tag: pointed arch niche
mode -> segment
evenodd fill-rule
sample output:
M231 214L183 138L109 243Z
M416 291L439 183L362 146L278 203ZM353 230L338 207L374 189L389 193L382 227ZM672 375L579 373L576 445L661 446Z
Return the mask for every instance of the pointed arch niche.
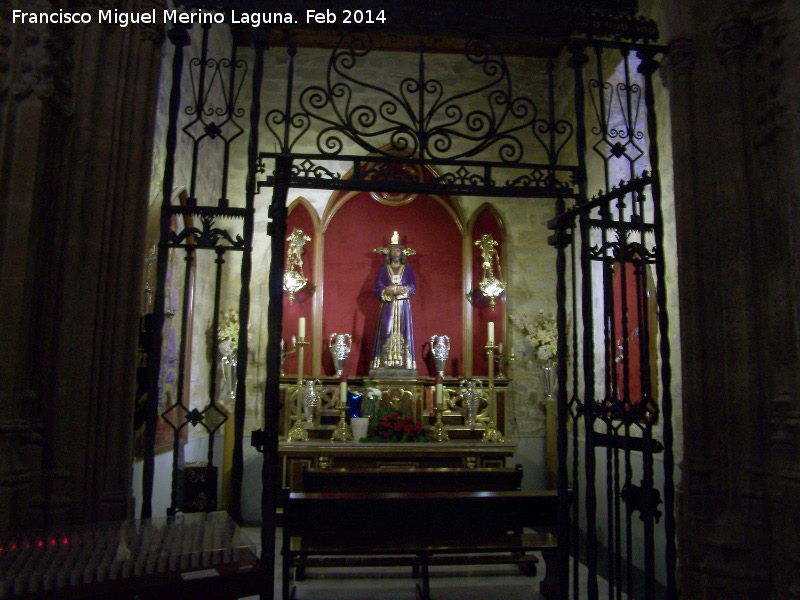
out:
M349 333L352 337L352 347L343 373L350 378L368 376L380 304L374 293L375 277L385 257L374 250L389 244L392 233L398 230L402 244L417 251L407 259L417 279L417 292L411 300L419 377L434 377L436 373L429 353L431 335L449 335L451 350L445 373L446 377L486 376L488 372L486 346L488 322L494 322L495 342L505 340L505 296L501 295L493 309L477 288L482 277L481 250L475 243L486 233L496 240L503 280L506 272L506 230L501 214L489 203L480 205L468 223L456 199L442 195L416 194L381 194L370 192L338 191L331 194L320 219L312 205L302 196L290 204L287 221L287 236L296 227L312 238L305 246L304 271L309 283L290 301L287 293L284 298L284 338L287 342L297 335L299 317L306 318L306 337L311 344L305 355L303 372L310 377L331 377L336 373L326 343L332 334ZM285 360L284 370L289 376L297 372L297 354L289 354ZM425 172L416 174L423 179L436 174Z
M472 373L476 376L488 376L488 358L485 348L488 338L488 323L494 323L494 339L496 345L506 339L505 293L499 296L492 307L490 301L482 295L477 286L483 277L481 248L475 244L487 233L497 244L496 249L498 254L501 273L494 273L507 284L506 275L507 271L506 258L506 231L504 221L493 205L484 202L475 212L470 220L468 228L468 246L465 250L469 271L466 281L471 305Z
M326 341L332 333L351 333L354 342L344 372L349 376L367 376L378 322L379 303L374 293L375 277L385 257L375 252L375 248L388 246L393 231L399 231L401 244L417 251L407 259L416 276L417 290L411 301L419 376L435 375L424 359L429 349L426 344L434 334L448 334L452 341L446 376L463 375L464 351L461 251L464 225L458 205L449 197L421 194L393 196L359 192L338 192L331 197L322 220L324 291L321 338ZM333 374L334 370L329 353L322 352L322 375Z
M320 222L316 211L306 198L299 197L289 205L287 217L287 236L296 228L312 239L305 244L302 256L303 262L303 274L309 282L295 294L292 301L287 293L283 295L283 332L285 343L298 336L299 318L306 318L306 339L316 339L313 335L315 324L315 301L318 278L319 238ZM310 351L304 352L303 373L308 374L313 373L314 365L319 363L319 344L313 344ZM287 354L283 367L286 373L298 373L298 353Z

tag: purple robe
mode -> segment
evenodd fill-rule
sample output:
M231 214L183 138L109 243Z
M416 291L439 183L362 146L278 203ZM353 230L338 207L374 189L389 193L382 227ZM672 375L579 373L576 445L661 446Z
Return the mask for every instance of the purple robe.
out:
M376 297L381 301L381 305L370 369L416 369L412 315L409 298L416 292L416 282L413 270L406 263L398 284L408 288L408 293L398 297L390 296L388 292L384 295L384 289L393 285L388 265L383 264L378 272L374 289Z

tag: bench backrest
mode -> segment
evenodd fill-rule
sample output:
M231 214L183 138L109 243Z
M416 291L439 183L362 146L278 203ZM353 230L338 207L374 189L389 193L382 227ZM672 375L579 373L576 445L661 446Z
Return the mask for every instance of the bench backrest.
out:
M302 476L302 491L334 493L343 492L446 492L469 491L520 491L523 473L521 464L513 468L484 469L423 468L414 470L369 468L359 469L332 469L304 468Z
M306 493L290 492L287 488L284 492L284 534L296 535L347 532L362 532L366 535L374 534L390 536L400 535L405 531L454 531L463 533L472 530L521 530L524 526L542 530L555 528L558 502L557 492L553 490L530 492L424 492L402 493Z

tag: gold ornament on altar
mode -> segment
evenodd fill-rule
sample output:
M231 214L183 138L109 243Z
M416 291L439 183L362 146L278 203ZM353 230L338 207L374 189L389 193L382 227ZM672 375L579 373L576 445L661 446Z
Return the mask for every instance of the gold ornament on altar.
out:
M283 289L289 293L290 304L293 304L294 296L299 291L308 283L308 279L303 275L303 257L305 243L311 241L311 238L300 229L295 227L287 239L289 243L287 250L286 263L283 280Z
M401 247L399 239L399 231L394 231L391 237L390 246L388 247L375 248L374 251L380 254L389 255L391 247L394 246L400 247L402 252L406 256L412 256L416 254L416 251L408 247Z
M482 280L479 282L478 287L483 296L489 299L491 307L495 307L496 299L502 294L505 289L506 285L500 278L502 275L499 255L496 248L498 244L489 234L484 234L481 239L475 242L475 245L480 247L482 255L481 263L483 272ZM495 276L495 267L497 274Z

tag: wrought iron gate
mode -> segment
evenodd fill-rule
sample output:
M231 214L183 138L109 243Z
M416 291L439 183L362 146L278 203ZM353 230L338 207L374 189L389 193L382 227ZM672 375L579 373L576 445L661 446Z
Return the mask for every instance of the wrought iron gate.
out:
M482 83L473 89L450 90L437 75L423 37L416 49L415 72L404 74L395 88L381 87L364 75L361 66L374 58L371 37L363 32L346 33L326 58L325 75L312 85L300 86L294 73L302 47L268 48L268 36L253 32L251 62L240 60L234 39L229 56L218 60L207 56L209 27L202 28L199 59L189 61L193 95L188 111L198 117L183 130L193 150L190 170L193 182L203 158L200 145L208 141L222 142L220 196L215 205L200 204L192 191L185 206L169 203L175 166L186 29L171 32L174 54L154 320L161 332L168 248L186 251L188 265L195 250L214 250L217 268L211 335L217 336L221 274L228 252L242 254L232 513L241 519L242 441L243 437L251 258L256 195L263 187L272 188L269 231L271 245L264 431L253 432L254 442L263 453L262 542L264 565L274 566L278 428L284 248L288 189L310 189L429 193L526 199L554 206L551 243L557 250L558 393L559 523L560 597L579 598L580 560L588 570L587 598L657 598L657 577L664 581L667 598L676 598L670 369L663 234L653 78L659 47L631 42L572 39L560 55L541 61L547 91L541 102L516 93L507 61L493 44L483 39L465 41L461 63ZM241 206L227 200L227 184L232 142L246 129L237 123L247 112L236 104L248 65L252 65L247 179ZM186 418L174 422L175 445L186 423L202 424L212 436L226 418L216 403L216 356L212 356L208 407L191 411L180 395L162 413L181 408ZM261 109L266 53L286 52L282 105ZM566 118L555 80L569 72L575 119ZM403 165L424 165L440 175L423 182L409 176ZM172 218L188 214L197 216L203 226L173 231ZM242 219L241 234L233 235L217 225L221 218ZM663 490L657 488L652 457L664 455ZM152 492L152 447L146 459L144 499ZM151 389L157 389L159 343L150 370ZM597 173L604 191L590 198L591 173ZM218 85L222 107L208 107L211 87ZM617 162L624 166L626 180L611 186ZM616 83L609 83L605 68L621 65ZM149 424L158 418L155 393L149 405ZM599 510L596 486L604 486L606 507ZM268 581L263 597L272 597L272 579Z

